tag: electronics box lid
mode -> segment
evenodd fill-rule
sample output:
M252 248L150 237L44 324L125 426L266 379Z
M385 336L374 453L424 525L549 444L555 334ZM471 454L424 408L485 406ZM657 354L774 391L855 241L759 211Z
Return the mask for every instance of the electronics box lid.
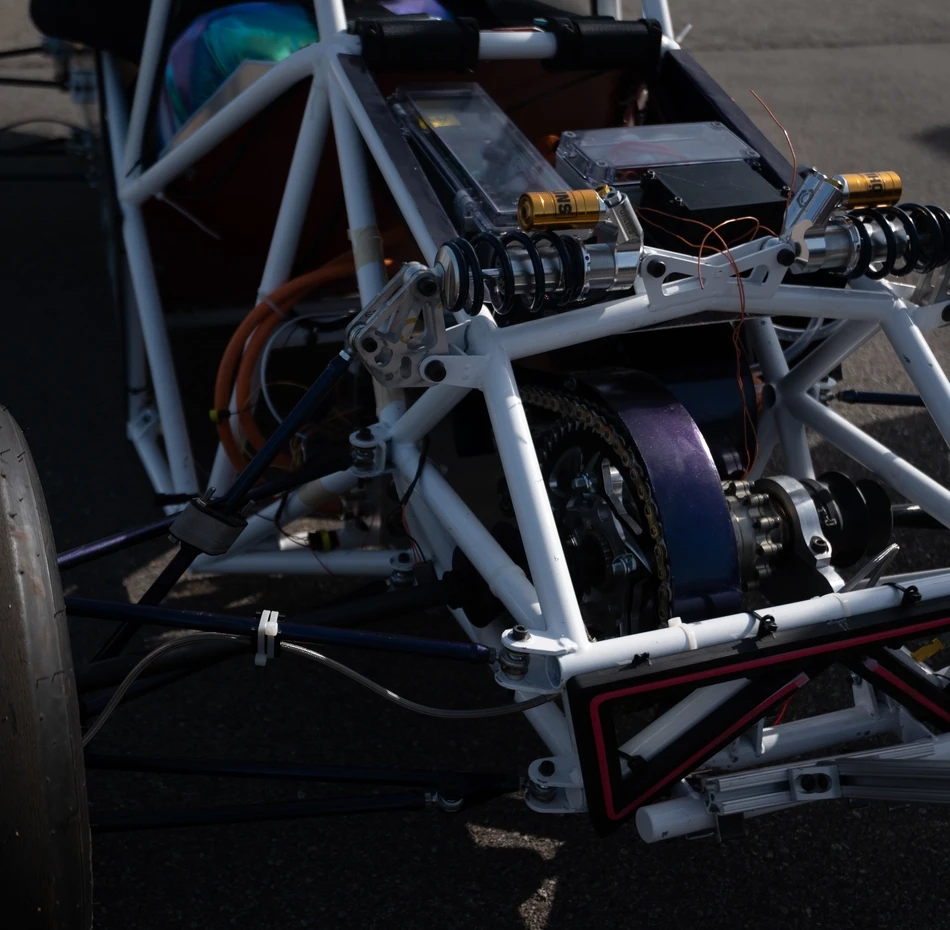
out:
M389 100L394 114L404 131L441 179L446 189L455 192L455 213L464 228L469 228L472 219L476 228L497 230L517 227L517 206L520 196L526 192L563 189L564 183L555 170L484 90L476 83L400 87Z
M760 160L759 154L721 123L716 122L692 123L625 127L562 133L558 149L558 161L566 163L591 185L603 183L622 185L639 184L643 171L669 166L738 161L757 166Z

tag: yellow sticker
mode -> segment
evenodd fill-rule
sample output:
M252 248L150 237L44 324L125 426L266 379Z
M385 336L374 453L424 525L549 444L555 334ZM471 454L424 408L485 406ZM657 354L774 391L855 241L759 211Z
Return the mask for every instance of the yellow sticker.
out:
M432 129L437 129L457 126L461 126L459 119L453 114L449 113L440 116L428 118L428 122Z
M946 647L938 637L931 642L921 647L912 653L914 660L918 662L922 662L930 658L940 652Z

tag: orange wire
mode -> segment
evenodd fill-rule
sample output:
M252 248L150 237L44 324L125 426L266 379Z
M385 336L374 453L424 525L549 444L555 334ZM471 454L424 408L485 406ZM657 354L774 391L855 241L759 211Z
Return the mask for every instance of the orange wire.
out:
M225 411L228 407L235 374L241 361L246 342L261 322L270 314L280 318L274 311L274 305L282 310L291 307L313 290L332 278L328 278L328 271L348 262L348 267L352 267L352 252L342 254L322 267L290 281L275 290L264 300L258 303L236 329L222 356L215 381L214 408L219 411ZM217 425L219 439L232 465L239 471L243 469L246 460L235 439L227 418L220 418Z
M780 711L773 723L772 726L776 726L781 723L785 716L789 708L792 699L791 696L787 698Z
M789 192L786 203L786 219L797 178L797 158L794 147L789 134L787 130L781 122L777 119L772 111L769 107L756 92L750 89L750 92L762 106L775 124L783 133L791 155L793 164L791 181L789 185Z
M743 406L743 438L746 463L745 477L750 472L758 454L757 434L746 397L745 387L742 380L741 351L739 339L746 316L746 309L744 285L738 266L724 238L718 231L723 226L743 220L753 220L756 224L753 235L762 227L774 235L773 231L764 226L754 217L745 217L726 220L714 227L697 220L681 217L651 208L646 208L647 212L701 226L707 230L702 242L698 245L668 230L664 231L694 248L698 248L697 266L700 286L703 287L701 262L703 251L710 235L715 235L723 245L723 249L719 250L719 254L725 254L732 267L736 277L740 306L740 318L733 330L732 340L736 355L736 378ZM751 429L753 440L753 449L749 444L749 429ZM645 221L661 229L662 226L643 217ZM640 209L641 214L645 208Z
M270 337L277 325L287 318L274 313L263 321L257 328L245 349L237 374L236 397L240 423L251 449L259 450L267 440L258 428L252 408L243 401L250 396L254 372ZM348 277L353 270L342 263L337 267L324 266L323 270L334 276L327 281L338 280ZM279 456L274 465L289 467L289 460L284 456ZM386 259L384 263L388 269L392 264L392 260Z

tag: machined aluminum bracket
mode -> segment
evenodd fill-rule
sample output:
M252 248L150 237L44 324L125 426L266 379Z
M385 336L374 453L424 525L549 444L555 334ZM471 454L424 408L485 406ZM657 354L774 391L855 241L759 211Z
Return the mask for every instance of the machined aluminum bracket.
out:
M431 383L421 376L420 365L430 355L448 355L448 344L441 300L439 278L426 266L413 262L405 265L367 306L347 330L348 343L377 382L386 387L394 389L426 386Z
M767 299L774 296L783 279L786 268L779 261L780 254L786 258L793 255L791 245L784 239L774 238L748 243L701 259L659 249L643 249L641 281L652 305L659 307L663 301L672 298L687 302L691 299L707 304L710 298L720 296L729 300L722 309L738 309L736 269L742 274L752 272L741 279L745 298ZM706 243L710 251L722 248L722 244L711 237Z

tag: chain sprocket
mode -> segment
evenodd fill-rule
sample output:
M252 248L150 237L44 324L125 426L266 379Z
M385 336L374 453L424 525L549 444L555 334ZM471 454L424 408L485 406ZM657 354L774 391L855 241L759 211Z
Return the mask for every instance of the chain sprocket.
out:
M545 426L536 439L538 458L550 488L555 515L563 529L567 529L567 544L579 552L573 560L572 576L581 599L581 608L593 636L609 636L633 632L667 621L671 615L672 593L668 554L656 502L630 436L617 415L607 408L575 394L531 386L522 386L520 395L530 414L531 407L554 415L554 422ZM572 468L566 463L566 474L558 474L559 459L575 447L583 458L580 475L594 465L593 485L585 501L582 490L563 486ZM619 580L598 572L591 574L600 552L616 561L618 538L640 565ZM604 616L604 600L616 604L618 582L624 584L624 617ZM590 567L584 578L575 576L585 565Z

